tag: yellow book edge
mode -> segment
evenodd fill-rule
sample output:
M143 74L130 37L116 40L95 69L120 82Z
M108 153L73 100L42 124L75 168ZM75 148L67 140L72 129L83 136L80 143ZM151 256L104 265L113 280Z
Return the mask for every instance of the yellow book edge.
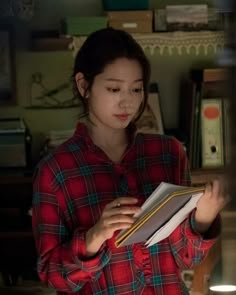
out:
M168 197L160 204L158 204L148 212L141 218L139 219L128 229L115 241L115 245L117 248L121 246L122 246L123 241L124 242L142 226L150 218L174 197L183 196L187 194L200 193L205 191L205 186L200 186L200 187L184 189L180 191L176 191L172 193L170 193Z

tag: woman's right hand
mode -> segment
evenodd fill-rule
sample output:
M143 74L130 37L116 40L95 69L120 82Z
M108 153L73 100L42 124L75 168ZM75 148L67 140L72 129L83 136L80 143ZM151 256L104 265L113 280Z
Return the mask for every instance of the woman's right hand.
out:
M135 220L136 219L132 216L136 213L140 212L140 207L134 206L138 202L138 198L128 197L120 197L109 203L105 207L101 216L99 220L86 234L86 244L87 256L91 256L95 255L101 246L106 240L111 238L115 231L125 229L131 227Z

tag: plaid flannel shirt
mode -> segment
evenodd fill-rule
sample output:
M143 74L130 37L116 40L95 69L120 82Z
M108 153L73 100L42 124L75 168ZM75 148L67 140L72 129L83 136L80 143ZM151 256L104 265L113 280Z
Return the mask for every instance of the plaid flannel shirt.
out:
M212 238L206 239L194 230L194 210L189 216L169 237L146 249L143 242L119 248L114 245L115 233L113 237L105 242L94 257L86 257L85 236L86 231L98 221L105 206L109 202L120 196L133 196L138 197L140 206L144 201L162 181L168 182L180 185L190 185L189 171L186 156L181 144L174 138L163 135L155 135L133 134L133 138L120 164L113 163L102 150L94 145L87 133L86 126L79 122L74 136L41 161L35 173L33 202L33 228L38 254L38 273L42 281L57 290L57 294L109 295L118 294L145 294L172 295L189 294L181 279L181 270L191 268L203 260L219 233L219 219L215 220L209 231Z

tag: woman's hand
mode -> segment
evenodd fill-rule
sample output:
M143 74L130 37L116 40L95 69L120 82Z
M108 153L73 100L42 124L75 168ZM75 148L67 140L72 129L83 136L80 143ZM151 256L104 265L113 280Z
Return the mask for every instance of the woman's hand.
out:
M196 229L199 233L203 233L206 232L216 217L217 215L224 207L229 201L229 197L226 182L222 179L216 179L212 181L213 182L207 184L205 192L199 200L197 204L195 216L195 223Z
M108 239L112 237L115 231L128 228L134 223L135 219L133 216L136 213L140 211L140 207L134 206L138 201L136 198L130 197L121 197L107 204L102 213L101 217L97 223L86 233L86 242L87 256L91 256L95 255L103 243Z

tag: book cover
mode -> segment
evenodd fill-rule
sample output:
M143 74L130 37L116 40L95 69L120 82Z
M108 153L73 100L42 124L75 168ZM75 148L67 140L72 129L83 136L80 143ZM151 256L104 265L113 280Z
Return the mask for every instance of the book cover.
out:
M134 215L137 219L135 223L128 229L123 230L117 235L115 243L116 247L126 246L131 244L145 241L147 247L148 247L160 241L169 236L182 221L187 218L188 214L196 207L196 203L203 193L206 187L188 187L162 182L149 197L141 207L141 213Z

